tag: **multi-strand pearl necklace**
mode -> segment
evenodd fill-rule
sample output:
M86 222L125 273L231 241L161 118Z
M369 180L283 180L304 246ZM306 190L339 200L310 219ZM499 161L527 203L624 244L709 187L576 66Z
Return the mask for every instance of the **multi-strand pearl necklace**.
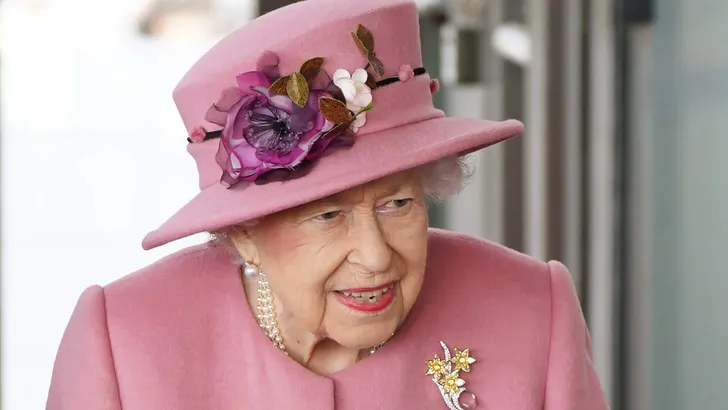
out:
M257 302L256 306L258 323L272 343L288 356L288 354L278 324L274 307L273 298L266 274L257 265L247 262L243 267L243 274L248 278L258 277ZM390 339L388 339L369 350L369 355L373 354L385 344Z
M276 318L273 302L273 297L268 282L266 274L261 270L258 276L257 305L257 316L259 324L273 344L286 354L288 354L281 335Z

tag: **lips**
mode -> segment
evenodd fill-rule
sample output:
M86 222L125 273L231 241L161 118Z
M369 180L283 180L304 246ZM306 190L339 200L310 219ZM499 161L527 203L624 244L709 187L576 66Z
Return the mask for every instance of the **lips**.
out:
M339 292L351 298L359 300L363 302L373 303L393 288L394 284L385 285L386 287L370 290L364 289L355 289Z
M367 288L349 289L335 292L337 299L346 306L352 309L364 312L377 312L383 310L390 305L394 297L394 283L389 283L376 288Z

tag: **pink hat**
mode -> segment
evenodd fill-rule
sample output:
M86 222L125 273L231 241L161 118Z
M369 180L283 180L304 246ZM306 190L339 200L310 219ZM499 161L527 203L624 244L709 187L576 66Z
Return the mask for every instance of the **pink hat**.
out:
M413 0L306 0L264 15L221 40L192 67L174 90L174 99L189 134L188 150L198 166L200 193L155 231L146 236L142 245L147 250L196 233L217 230L309 202L391 174L454 155L464 155L522 133L522 123L512 120L500 122L445 117L443 112L433 106L432 93L437 90L437 80L431 79L423 66L419 38L418 12Z

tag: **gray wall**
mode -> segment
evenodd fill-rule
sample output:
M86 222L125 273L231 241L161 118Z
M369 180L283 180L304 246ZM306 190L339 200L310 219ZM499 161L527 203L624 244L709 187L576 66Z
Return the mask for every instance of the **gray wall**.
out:
M728 2L717 0L663 0L658 2L658 16L654 29L654 199L653 203L654 295L653 361L654 409L667 410L725 410L728 402L728 262L726 246L728 242Z

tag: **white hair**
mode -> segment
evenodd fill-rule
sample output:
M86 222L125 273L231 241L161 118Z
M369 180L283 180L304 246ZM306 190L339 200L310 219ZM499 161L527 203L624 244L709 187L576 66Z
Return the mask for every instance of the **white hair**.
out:
M472 175L473 169L466 156L449 156L413 169L419 176L425 194L429 201L439 203L451 196L458 194L464 187L468 179ZM212 243L220 244L229 249L236 258L237 263L242 264L246 262L240 258L230 238L230 234L234 228L238 228L242 231L255 225L260 221L257 219L244 222L234 226L210 233Z
M466 157L449 156L436 161L419 167L415 170L421 175L422 183L425 193L431 201L440 202L451 196L458 194L464 187L467 181L473 172L473 168Z

